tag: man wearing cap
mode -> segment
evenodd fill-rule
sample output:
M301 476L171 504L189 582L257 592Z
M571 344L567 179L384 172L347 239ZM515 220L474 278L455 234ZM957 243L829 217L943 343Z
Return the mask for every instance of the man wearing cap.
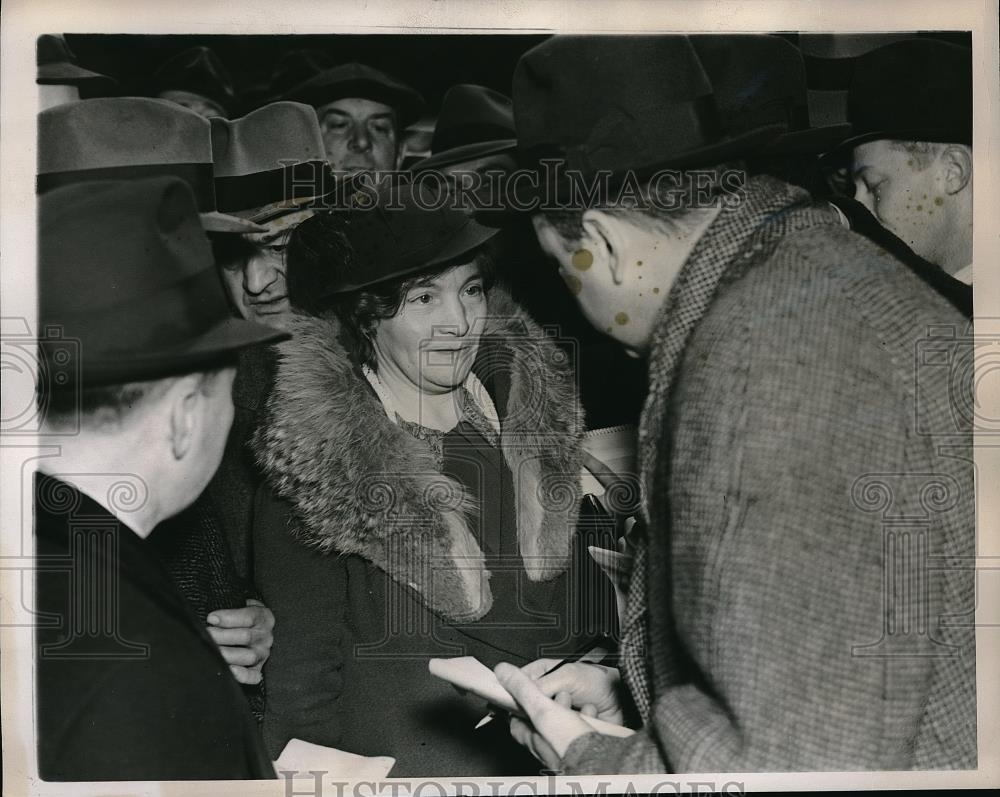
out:
M61 187L40 196L39 240L40 360L51 380L42 382L39 399L45 416L41 433L58 443L59 454L40 460L35 485L38 626L36 633L39 773L46 780L107 780L242 779L274 776L246 702L218 648L169 579L146 540L156 525L193 502L219 463L232 414L231 388L237 351L283 338L280 331L230 317L190 188L176 177L156 177L144 180L91 182Z
M767 125L720 132L712 86L687 37L556 37L524 54L515 72L513 99L523 155L563 152L563 165L589 181L601 170L632 189L626 201L613 192L588 206L567 200L560 180L542 185L556 199L533 218L542 246L552 256L587 317L648 362L649 390L638 433L644 521L635 537L619 670L572 663L547 676L548 662L495 670L531 721L512 720L512 732L550 767L574 773L975 768L976 764L975 640L972 626L948 621L974 610L973 571L929 564L974 556L975 538L970 418L953 411L951 397L969 388L943 368L927 367L918 350L937 347L960 361L971 355L962 315L891 255L844 228L831 208L814 204L806 192L764 174L739 181L731 166L788 130ZM635 708L637 733L623 740L596 734L564 705L568 703L619 722ZM913 540L893 520L912 517L921 529ZM900 592L895 577L914 585L915 593ZM572 81L559 79L571 63L577 66Z
M858 58L848 96L848 114L854 133L840 148L853 151L852 173L856 198L889 230L908 244L915 252L967 287L971 304L972 268L972 71L971 50L960 45L929 39L911 39L888 44Z
M311 104L317 111L328 162L335 172L383 172L395 169L399 166L401 133L410 124L419 118L424 108L423 98L417 91L388 75L364 64L348 63L324 71L290 90L283 99Z

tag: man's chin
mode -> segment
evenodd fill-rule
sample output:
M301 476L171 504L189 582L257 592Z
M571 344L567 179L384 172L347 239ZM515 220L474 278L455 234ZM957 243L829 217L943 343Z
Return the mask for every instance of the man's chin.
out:
M248 315L248 320L258 323L278 328L283 330L286 328L290 313L290 308L286 305L280 309L268 310L251 309Z

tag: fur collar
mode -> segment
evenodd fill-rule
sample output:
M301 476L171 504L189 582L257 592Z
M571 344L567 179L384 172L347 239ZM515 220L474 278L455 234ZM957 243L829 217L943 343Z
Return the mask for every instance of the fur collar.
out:
M462 485L440 473L429 446L390 421L371 387L352 364L338 338L339 326L336 320L297 316L292 323L293 339L277 345L278 359L275 383L267 402L267 419L253 440L254 452L276 494L291 501L296 517L295 534L305 543L322 551L360 555L419 593L427 606L446 618L458 621L480 619L493 603L483 554L468 526L467 516L474 508ZM489 294L489 317L480 351L498 352L509 370L510 388L505 407L498 406L501 418L501 449L514 477L520 554L528 577L537 582L554 578L568 567L580 496L581 441L584 425L573 374L566 357L503 291L495 287Z

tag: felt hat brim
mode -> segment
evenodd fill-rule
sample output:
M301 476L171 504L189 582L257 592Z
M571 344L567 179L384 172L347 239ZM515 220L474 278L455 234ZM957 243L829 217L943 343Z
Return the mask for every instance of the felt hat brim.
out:
M826 154L831 157L843 154L861 144L876 140L885 139L908 141L917 141L972 144L968 132L953 128L911 128L909 129L886 129L857 134L846 139Z
M763 147L788 129L783 125L770 125L754 129L720 141L683 152L679 152L650 164L639 164L612 170L612 186L620 184L630 172L642 180L659 172L672 169L687 169L703 166L709 166L760 153ZM517 212L534 212L535 208L524 208L524 204L534 204L534 200L547 198L564 199L568 185L566 179L556 183L541 183L536 187L524 185L525 181L518 180L514 188L514 196L518 204ZM490 211L489 216L496 216L495 211Z
M517 138L473 143L464 145L440 152L422 160L413 165L410 169L413 174L467 161L476 160L487 156L512 152L517 149Z
M846 123L810 128L806 130L788 132L779 136L764 146L759 154L766 155L777 154L800 155L825 153L837 147L852 131L851 125Z
M215 211L199 213L203 229L207 232L230 233L255 233L264 232L266 228L250 220L236 216Z
M469 254L490 240L501 231L498 227L486 227L476 224L467 224L450 237L440 248L417 262L401 267L389 274L381 274L372 279L360 279L356 281L338 284L336 288L327 292L327 296L348 292L361 288L400 278L459 260L463 256Z
M106 84L107 89L117 85L117 81L108 76L88 70L68 62L60 62L38 65L36 83L43 85L83 85L94 86Z
M237 318L230 318L213 325L210 329L183 345L154 352L146 352L139 355L117 354L112 358L88 358L82 380L84 386L98 386L161 378L207 369L222 363L247 346L272 343L291 338L290 334L273 327Z

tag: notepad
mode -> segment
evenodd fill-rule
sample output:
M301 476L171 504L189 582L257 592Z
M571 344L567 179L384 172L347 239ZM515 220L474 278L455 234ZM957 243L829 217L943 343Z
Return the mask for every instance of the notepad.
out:
M393 757L386 756L372 757L363 756L333 748L316 744L293 738L288 742L274 765L278 778L282 777L282 772L293 773L292 777L306 777L313 779L312 771L321 771L345 780L362 780L377 781L388 776L396 761Z
M610 473L622 478L635 478L637 473L637 430L632 424L598 429L586 432L582 441L583 450L598 460ZM605 494L604 483L608 477L592 472L585 467L583 472L582 481L583 492L592 494L599 498Z
M468 656L444 659L436 658L429 660L429 669L432 674L463 690L473 693L487 702L512 714L523 717L524 713L511 695L502 685L491 670L474 657ZM633 735L634 730L575 712L595 730L606 735L625 737Z

